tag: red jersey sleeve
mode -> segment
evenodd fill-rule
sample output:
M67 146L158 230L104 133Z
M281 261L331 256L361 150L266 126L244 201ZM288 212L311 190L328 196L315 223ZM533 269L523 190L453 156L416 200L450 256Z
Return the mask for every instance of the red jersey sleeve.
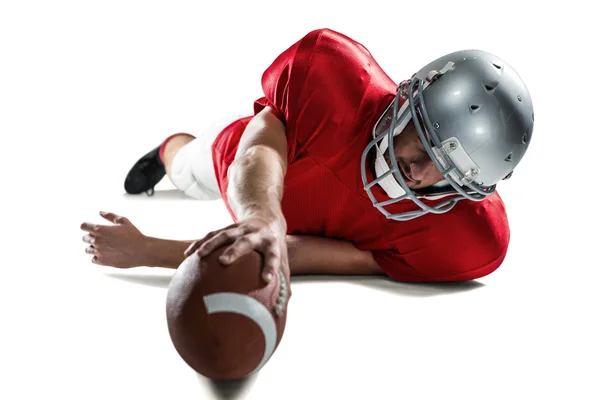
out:
M431 218L410 237L405 237L399 240L395 249L373 252L374 258L382 270L393 279L406 282L435 282L472 280L484 277L497 269L502 263L507 253L510 235L508 223L503 203L497 193L487 200L479 203L470 203L466 200L459 202L451 212L421 218Z
M296 125L298 120L298 113L302 110L303 94L307 85L311 85L306 78L310 70L311 59L320 37L324 30L315 30L310 32L279 55L265 71L262 76L261 84L265 95L254 102L254 110L255 114L259 112L266 106L270 106L278 117L286 127L286 133L288 145L288 157L291 162L295 156L298 137L298 129L293 129L291 125Z
M289 117L289 111L288 102L290 91L291 71L299 45L299 41L279 55L263 74L261 82L265 96L255 101L254 106L255 115L268 105L273 109L280 120L285 124ZM298 84L291 88L295 92L299 90ZM292 95L297 95L297 93L292 93Z

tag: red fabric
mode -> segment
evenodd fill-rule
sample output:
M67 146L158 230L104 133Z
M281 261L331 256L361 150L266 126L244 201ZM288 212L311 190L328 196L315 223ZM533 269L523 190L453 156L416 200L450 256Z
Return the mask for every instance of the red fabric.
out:
M352 242L359 250L371 250L381 269L392 278L408 282L424 282L470 280L485 276L498 268L505 256L509 239L509 229L503 203L497 194L482 202L461 201L453 210L445 214L424 216L407 222L387 220L372 204L363 188L360 172L360 163L363 150L371 139L372 128L395 94L396 85L383 71L365 47L344 35L328 29L322 29L311 32L287 49L267 68L262 78L264 96L254 101L255 114L267 105L272 106L286 126L289 165L285 180L282 208L288 224L288 234L304 234L330 237ZM227 169L234 159L239 140L252 115L235 122L223 130L213 145L214 165L220 190L230 214L237 220L227 201ZM391 213L418 209L409 199L388 208ZM381 200L389 199L380 188L375 187L375 196Z

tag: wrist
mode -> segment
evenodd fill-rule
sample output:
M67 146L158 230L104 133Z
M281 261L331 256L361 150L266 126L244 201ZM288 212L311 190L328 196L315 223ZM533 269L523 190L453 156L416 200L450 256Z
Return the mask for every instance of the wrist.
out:
M283 214L280 208L272 207L266 207L262 206L264 207L253 209L246 209L241 219L259 219L265 222L274 230L280 234L285 236L287 229L287 223Z
M173 269L177 269L179 265L183 262L185 258L184 251L188 248L191 243L190 241L182 241L162 239L158 238L145 236L144 238L142 256L143 265L150 267L155 267Z
M238 205L232 204L234 212L238 220L255 219L259 219L264 221L274 228L281 231L285 235L287 228L287 224L282 211L280 202L275 200L265 199L264 201L258 202L247 203L243 205Z
M157 256L156 249L159 244L160 239L147 236L143 236L141 249L140 256L140 261L142 265L150 267L157 267L160 263Z

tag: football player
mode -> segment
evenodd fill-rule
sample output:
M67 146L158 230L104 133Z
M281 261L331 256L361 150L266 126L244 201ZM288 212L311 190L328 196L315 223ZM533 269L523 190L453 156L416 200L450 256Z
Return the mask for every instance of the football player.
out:
M293 274L383 274L402 282L432 282L473 280L490 274L503 263L511 234L503 202L496 189L497 183L510 177L530 146L534 123L533 103L524 82L510 65L494 55L478 50L458 51L436 59L399 84L392 81L362 44L330 28L311 31L280 54L268 67L261 78L264 95L254 101L254 115L232 117L217 122L197 137L187 133L172 134L133 165L125 180L125 189L129 194L153 193L154 187L166 174L175 186L189 196L201 200L222 199L235 222L196 240L180 241L144 236L127 218L110 213L100 213L111 225L84 223L80 227L88 233L83 237L93 263L120 268L143 266L177 268L187 255L197 252L204 256L220 246L229 246L220 259L224 265L255 249L265 256L264 279L268 281L277 268L287 268Z

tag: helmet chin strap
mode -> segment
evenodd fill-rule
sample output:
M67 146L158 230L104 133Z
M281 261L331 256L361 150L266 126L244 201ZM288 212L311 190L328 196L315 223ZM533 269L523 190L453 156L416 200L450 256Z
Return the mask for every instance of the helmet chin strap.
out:
M384 157L384 154L388 147L388 134L386 134L382 140L381 144L375 146L376 151L375 166L376 177L379 178L389 171L390 169ZM385 192L390 198L396 198L406 195L405 191L398 182L392 173L377 183ZM451 194L456 194L452 191L448 191L449 182L445 179L432 185L431 188L438 188L440 193L434 194L420 195L416 193L417 197L431 200L435 200L443 198ZM411 114L409 112L398 126L394 129L394 137L395 137L402 133L412 118ZM403 110L407 102L402 107Z
M390 169L384 157L385 152L388 148L388 132L383 138L380 144L375 146L376 150L375 169L377 178L380 177L390 170ZM399 184L392 173L385 178L378 182L378 184L386 193L390 198L394 198L402 196L406 194L405 190ZM394 129L393 136L395 137L402 133L405 128L412 119L411 113L406 113L406 115ZM408 107L409 104L406 100L397 114L401 117L403 113Z

